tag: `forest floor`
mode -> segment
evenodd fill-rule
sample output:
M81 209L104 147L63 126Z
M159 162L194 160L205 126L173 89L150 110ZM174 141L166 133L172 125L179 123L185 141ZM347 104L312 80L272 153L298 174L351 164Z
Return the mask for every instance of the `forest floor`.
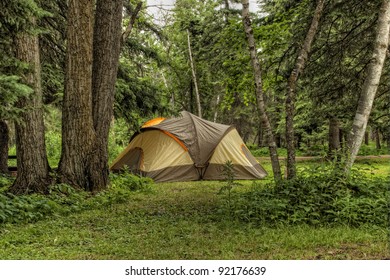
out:
M314 226L303 225L259 226L252 224L233 220L221 210L220 204L226 202L226 196L219 193L225 182L204 181L197 182L163 183L153 185L148 191L134 193L128 201L64 216L54 216L34 223L13 225L5 224L0 227L0 259L114 259L270 259L274 260L285 259L390 259L388 229L371 225L357 227L320 225ZM378 176L389 174L388 162L382 162L366 172L375 171ZM247 192L252 186L252 181L242 181L242 186L233 188L233 192ZM269 164L265 164L266 170L270 169ZM364 168L364 162L359 167Z

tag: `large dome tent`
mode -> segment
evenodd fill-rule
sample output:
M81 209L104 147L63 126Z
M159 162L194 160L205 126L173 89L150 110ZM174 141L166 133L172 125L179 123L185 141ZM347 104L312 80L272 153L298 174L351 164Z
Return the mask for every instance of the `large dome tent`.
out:
M141 127L140 131L134 135L126 148L113 162L109 168L113 171L119 171L126 166L130 170L151 178L158 182L204 180L224 180L223 167L228 160L233 163L234 179L260 179L265 177L267 173L256 160L247 148L234 126L225 125L204 120L184 110L179 117L166 119L162 118L153 119L147 122Z

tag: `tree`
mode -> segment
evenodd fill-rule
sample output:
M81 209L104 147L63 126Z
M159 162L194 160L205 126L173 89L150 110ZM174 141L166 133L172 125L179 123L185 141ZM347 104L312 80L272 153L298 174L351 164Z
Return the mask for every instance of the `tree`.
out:
M36 192L43 193L47 191L47 187L50 182L48 165L45 148L41 83L41 73L38 34L36 20L48 14L38 7L35 1L0 1L0 28L2 36L0 47L2 58L0 62L0 119L3 131L1 149L3 164L8 156L7 137L7 129L4 124L4 120L9 121L15 121L18 174L10 190L17 194Z
M62 149L58 172L61 180L59 181L90 190L95 188L95 180L98 175L99 170L92 170L91 161L94 156L97 152L97 139L93 124L92 105L92 67L93 17L94 1L90 0L70 0L68 4L67 27L67 45L65 79L65 87L62 112Z
M192 52L190 40L190 33L188 29L187 30L188 51L189 55L191 69L193 82L194 83L196 100L198 115L201 119L202 117L202 111L201 107L200 96L199 92L197 79L196 74L195 66L194 64Z
M31 87L34 91L32 95L28 97L23 97L18 100L17 107L25 110L20 115L20 119L15 123L16 135L17 164L18 170L16 179L13 185L11 186L10 191L16 194L35 192L43 193L47 192L47 187L51 182L49 175L49 166L46 154L45 139L45 132L43 118L43 108L41 82L41 73L39 49L39 43L37 35L30 34L24 32L17 35L15 42L15 57L21 61L29 65L23 74L23 81ZM30 22L35 26L35 20L33 17Z
M108 165L108 141L110 126L113 116L115 89L119 60L122 33L121 30L123 4L123 0L106 1L102 0L97 0L96 6L93 45L93 60L92 93L93 121L96 134L96 154L91 159L91 169L96 171L93 189L90 190L97 191L107 186L109 172Z
M0 120L0 174L7 174L8 172L8 149L9 135L9 131L7 123L3 120Z
M69 1L68 14L66 69L65 78L65 90L63 104L62 137L62 152L59 167L60 181L89 190L95 192L105 188L108 183L108 138L110 125L113 114L114 96L121 42L121 28L123 4L122 0L108 1L97 0L94 14L94 1L85 0L81 1Z
M20 78L17 76L12 76L0 74L0 93L1 91L0 100L0 174L3 173L3 174L8 173L8 169L9 131L9 127L8 123L14 121L14 120L18 121L21 113L25 110L16 107L16 104L20 98L26 98L32 93L32 89L28 86L24 84L20 83ZM8 69L9 65L0 65L0 73L3 72L3 67Z
M295 65L289 76L287 84L286 107L286 131L287 153L287 178L292 179L296 176L295 155L295 145L294 122L294 117L295 111L294 107L295 105L296 93L297 81L300 75L304 68L310 52L312 43L317 31L318 26L322 13L324 5L325 0L318 0L316 8L309 28L304 41L298 55L296 60Z
M267 139L275 181L278 182L282 180L280 166L277 152L277 148L269 119L266 110L266 106L264 101L262 84L261 75L261 70L259 61L256 54L256 47L252 29L251 24L249 13L249 0L242 0L242 18L245 32L247 39L253 69L253 73L255 81L255 85L256 99L259 113L262 123L262 127L264 128L267 135Z
M340 151L341 146L340 145L340 131L339 122L338 118L334 117L330 117L329 120L329 129L328 148L328 157L332 159L333 158L335 158Z
M367 73L358 104L355 116L349 136L348 141L349 154L345 166L345 171L348 175L351 169L362 142L374 100L377 89L379 84L389 42L390 22L390 0L383 0L380 10L378 18L377 33L374 45L374 49L371 60L368 66Z

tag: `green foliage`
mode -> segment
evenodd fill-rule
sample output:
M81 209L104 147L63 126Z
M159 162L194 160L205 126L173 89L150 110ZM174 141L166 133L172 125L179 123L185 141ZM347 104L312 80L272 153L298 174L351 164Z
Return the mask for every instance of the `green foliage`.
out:
M47 156L49 161L50 166L53 167L57 166L59 162L61 154L61 135L59 132L53 131L47 131L45 135Z
M231 192L233 187L235 186L239 186L240 184L234 181L234 166L231 160L227 160L223 166L222 176L223 175L224 176L224 180L225 184L221 189L219 193L227 192L227 206L229 210L230 214L231 212Z
M28 195L16 196L7 192L7 187L11 184L11 180L4 177L0 177L0 223L12 223L35 222L51 215L66 215L86 210L98 209L104 206L112 206L119 203L123 203L129 200L134 192L148 191L153 181L149 178L141 178L125 172L123 174L111 176L111 186L106 190L94 196L87 192L77 189L65 184L59 184L49 187L49 195Z
M11 194L6 194L0 193L0 223L11 223L30 222L39 220L48 215L53 214L54 210L55 203L51 201L47 198L43 196L38 195L22 196L15 196Z
M0 100L0 119L7 120L17 120L18 116L24 110L17 107L16 103L20 97L28 97L32 93L32 89L26 85L21 83L19 77L15 76L10 76L1 74L1 64L0 67L0 93L1 91Z
M109 164L122 152L129 142L134 131L129 131L129 126L124 119L120 118L115 120L115 124L111 126L111 128L109 134L108 153L109 151Z
M22 34L28 33L36 35L40 32L35 23L36 19L50 15L40 8L35 0L17 0L15 1L0 1L0 51L1 55L0 66L0 119L12 120L17 121L20 113L31 108L18 108L17 101L21 98L27 98L32 93L32 89L28 86L22 83L20 78L29 70L30 66L15 57L15 39Z
M291 225L274 227L268 226L260 226L227 218L217 213L218 208L224 197L217 195L218 191L225 182L198 181L192 182L161 183L153 186L153 192L137 192L125 203L117 204L113 207L100 207L63 216L46 218L36 223L26 224L0 224L0 259L59 259L63 260L98 259L102 260L137 259L227 259L279 259L389 259L388 236L388 229L370 225L360 227ZM249 190L251 182L242 182L243 186L233 190L241 193Z
M356 171L353 176L347 178L343 177L342 173L333 167L313 166L301 171L296 179L281 182L277 187L273 183L263 186L256 184L250 192L243 194L237 194L233 199L233 212L237 219L257 224L273 226L283 224L307 224L311 225L326 224L341 224L351 226L359 226L365 224L375 225L384 227L388 225L388 218L389 196L387 179L366 177Z
M5 176L0 175L0 193L4 191L7 187L11 185L13 180L12 179L11 177Z
M248 147L253 156L258 157L268 157L269 155L269 148L267 147L260 147L260 148L254 145L248 145ZM287 150L284 148L278 148L278 155L281 156L286 156L287 154Z
M385 147L381 147L381 149L377 149L374 144L370 143L369 145L361 145L358 155L362 156L379 155L388 155L389 153L389 149Z

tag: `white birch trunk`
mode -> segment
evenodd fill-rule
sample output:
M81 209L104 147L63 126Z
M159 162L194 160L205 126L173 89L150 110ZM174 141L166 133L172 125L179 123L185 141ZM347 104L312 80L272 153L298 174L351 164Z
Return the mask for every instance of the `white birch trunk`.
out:
M262 85L261 73L261 69L259 61L256 54L256 48L249 12L249 0L242 0L242 18L245 32L249 49L253 71L255 83L256 91L256 97L257 105L259 113L259 117L261 121L267 136L267 140L270 153L271 162L274 175L274 180L279 183L282 179L280 166L277 152L277 148L275 140L271 126L266 110L266 106L264 100L264 95Z
M390 22L390 0L384 0L380 9L378 21L377 32L372 58L370 64L368 65L367 76L365 80L359 100L357 109L351 130L348 137L348 144L349 154L346 162L345 169L346 174L350 174L349 173L355 160L363 139L375 96L380 80L383 67L389 42Z
M312 43L317 32L318 27L320 19L322 15L325 0L318 0L317 3L310 27L307 33L302 47L299 52L298 56L296 60L294 69L292 71L288 80L287 87L286 104L286 131L287 153L287 179L292 179L296 177L295 150L295 143L294 120L295 111L296 89L297 83L299 76L303 71L311 49Z

